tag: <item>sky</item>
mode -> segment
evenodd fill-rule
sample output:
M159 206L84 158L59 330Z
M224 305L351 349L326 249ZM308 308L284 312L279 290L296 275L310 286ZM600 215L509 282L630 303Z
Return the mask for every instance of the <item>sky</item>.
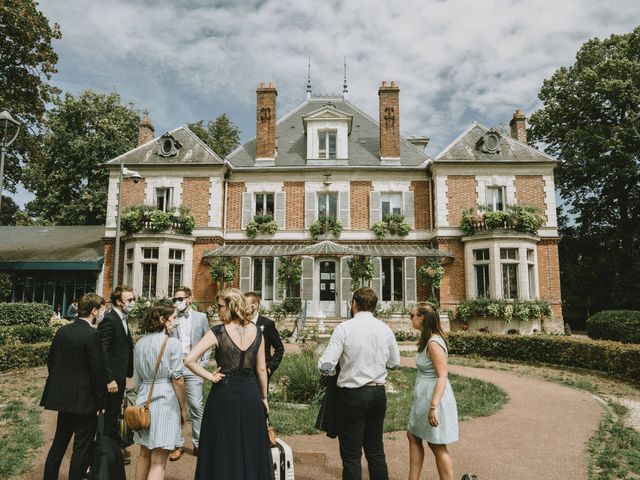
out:
M63 37L53 45L60 58L53 84L76 95L87 89L121 93L122 101L147 110L158 135L192 121L213 119L224 111L240 127L242 143L255 137L255 91L260 82L273 82L278 90L278 119L304 101L310 59L313 94L342 94L344 60L346 56L349 101L377 119L378 88L383 80L397 82L400 88L400 134L430 137L427 153L434 157L475 120L490 127L507 126L516 108L529 115L541 106L537 94L544 80L560 67L573 64L577 50L587 39L631 32L640 22L640 2L636 0L509 0L402 0L294 1L272 0L181 0L40 0L40 10L61 28ZM31 197L22 189L15 200L22 204Z

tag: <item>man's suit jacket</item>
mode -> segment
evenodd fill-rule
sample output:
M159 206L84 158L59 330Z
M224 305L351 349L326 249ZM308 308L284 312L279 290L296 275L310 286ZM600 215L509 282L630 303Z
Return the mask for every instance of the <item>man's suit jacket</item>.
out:
M101 334L83 319L78 319L73 322L58 329L52 341L48 356L48 375L41 400L40 405L49 410L77 414L94 414L105 407L105 397L106 391L104 358L101 347Z
M256 322L257 327L262 329L265 345L266 366L270 371L272 375L278 367L284 354L284 347L274 321L266 317L259 315ZM274 351L272 352L272 347Z
M196 347L195 346L210 329L207 317L205 313L199 312L191 309L190 313L191 319L191 348ZM211 353L211 349L209 349L200 357L200 364L205 367L208 365L209 360ZM172 337L180 340L180 328L178 328L169 335Z
M106 375L106 384L114 380L118 383L124 383L127 377L133 377L133 342L128 328L126 333L121 318L114 308L104 316L103 321L98 325L98 329L102 336L102 348L105 360Z

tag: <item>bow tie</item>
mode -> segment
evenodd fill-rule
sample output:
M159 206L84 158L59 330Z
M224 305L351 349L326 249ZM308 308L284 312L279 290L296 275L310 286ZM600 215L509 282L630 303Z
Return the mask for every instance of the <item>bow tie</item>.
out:
M179 312L178 315L179 318L184 318L189 316L190 315L186 312Z

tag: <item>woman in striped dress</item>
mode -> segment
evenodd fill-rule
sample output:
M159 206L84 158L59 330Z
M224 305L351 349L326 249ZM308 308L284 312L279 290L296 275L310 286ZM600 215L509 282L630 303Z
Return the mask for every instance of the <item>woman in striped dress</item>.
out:
M184 383L182 375L182 346L176 338L169 338L162 356L156 377L150 404L151 421L150 428L134 432L134 443L141 445L136 465L136 480L164 480L166 463L169 453L182 444L181 426L184 422L186 405ZM145 334L136 344L134 354L134 371L138 387L137 406L145 405L153 381L156 364L162 345L169 332L178 326L176 309L172 306L160 305L152 308L148 315L140 322L140 329Z

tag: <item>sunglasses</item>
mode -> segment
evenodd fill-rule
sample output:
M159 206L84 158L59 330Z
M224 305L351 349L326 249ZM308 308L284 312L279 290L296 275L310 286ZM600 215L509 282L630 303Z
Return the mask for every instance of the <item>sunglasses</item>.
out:
M181 301L182 301L188 298L189 297L176 297L172 298L172 300L174 303Z

